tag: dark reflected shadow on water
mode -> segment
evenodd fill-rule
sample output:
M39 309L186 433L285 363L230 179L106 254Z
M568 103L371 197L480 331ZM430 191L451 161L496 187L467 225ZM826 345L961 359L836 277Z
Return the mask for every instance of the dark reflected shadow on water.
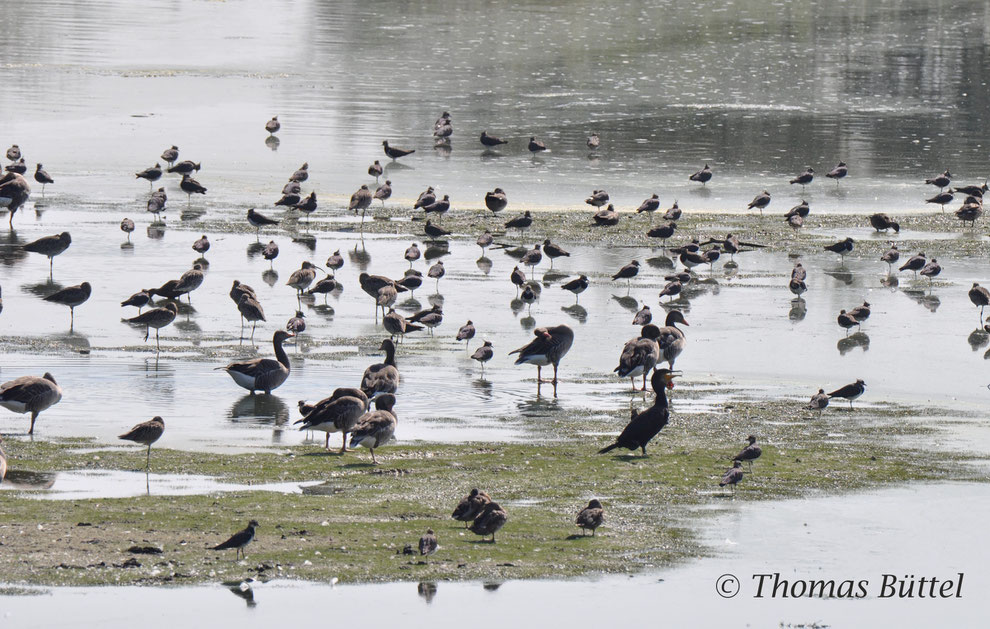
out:
M557 270L549 270L542 276L542 281L546 287L550 287L554 283L566 278L570 276Z
M262 281L269 286L272 287L278 282L279 276L278 272L271 268L262 272L261 277Z
M267 245L267 243L262 243L259 241L254 242L250 242L247 246L246 251L248 259L252 259L262 255L264 249Z
M20 489L35 490L50 489L54 484L58 474L54 472L38 472L12 469L8 469L3 484L4 488L11 489ZM12 435L16 433L6 433Z
M304 234L302 235L295 236L291 239L293 243L301 244L311 252L315 252L318 244L315 235Z
M841 266L834 269L824 271L825 274L841 282L847 286L851 286L853 283L853 273L844 267Z
M255 600L254 591L252 587L245 581L238 585L228 587L228 590L236 596L244 600L248 608L254 608L257 604ZM271 150L277 149L277 143L275 147ZM274 136L269 136L273 138Z
M788 318L793 322L798 322L803 320L807 314L807 305L804 299L800 297L793 299L790 303L790 308L788 314Z
M841 356L857 348L862 348L863 352L868 351L870 343L870 337L864 332L857 332L841 339L837 343L837 348Z
M236 422L246 420L251 423L262 424L272 424L276 426L283 426L289 419L289 408L281 398L275 395L257 394L246 394L235 402L228 413L228 417Z
M360 244L356 243L354 249L348 251L348 257L351 263L357 266L359 270L363 272L367 271L368 267L371 261L371 256L365 248L362 240Z
M582 324L586 323L588 316L588 312L584 307L579 304L573 304L573 305L562 307L561 310L577 321Z
M421 582L417 584L417 589L418 595L424 599L427 604L431 603L437 592L437 584L434 582Z
M49 278L49 279L42 283L24 285L20 288L25 292L26 292L41 298L44 298L64 288L64 285Z
M970 333L967 339L968 343L974 352L986 346L990 341L990 333L981 328L977 328Z
M618 303L621 307L634 313L638 311L640 308L638 299L629 295L620 296L612 294L612 299Z
M647 257L646 262L651 268L667 270L676 268L674 262L671 258L662 255L654 257L648 258Z
M265 145L272 151L277 151L279 147L281 142L277 135L269 135L264 141Z
M486 276L490 274L493 265L492 260L484 256L478 258L476 262L477 268L483 272Z
M920 289L902 289L902 293L934 314L941 305L940 298L936 295L928 293Z
M428 245L423 253L423 256L426 261L432 261L450 254L449 243L445 241L436 241Z
M148 238L154 240L159 240L164 237L166 230L166 226L164 222L158 222L147 225L146 233Z

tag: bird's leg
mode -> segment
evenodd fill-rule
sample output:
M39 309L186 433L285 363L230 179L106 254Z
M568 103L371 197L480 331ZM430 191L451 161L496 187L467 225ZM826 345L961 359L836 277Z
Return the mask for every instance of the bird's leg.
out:
M538 379L537 377L538 384L543 382L542 378L541 377L541 365L537 365L538 371Z
M635 379L632 377L630 377L630 380L632 388L634 392L637 390L635 386Z
M326 433L325 445L325 449L328 451L330 450L329 445L329 432Z
M644 371L643 378L643 386L642 391L646 391L646 374Z
M342 444L340 452L342 454L347 452L346 441L347 443L347 433L343 431L342 436L343 434Z
M554 374L552 382L553 383L555 388L558 381L557 374L558 367L556 363L553 365L554 369Z
M160 329L156 328L156 347L160 352L160 341L159 330Z
M257 322L255 321L253 324L252 331L251 340L253 343L253 340Z
M373 464L378 465L379 463L376 458L373 447L372 449L371 447L371 451L373 459Z
M146 343L150 335L150 327L146 327L146 337L145 335L144 340Z
M36 419L37 419L38 413L32 411L31 422L28 434L33 436L33 431Z
M146 464L146 471L150 471L150 455L151 445L149 444L148 446Z

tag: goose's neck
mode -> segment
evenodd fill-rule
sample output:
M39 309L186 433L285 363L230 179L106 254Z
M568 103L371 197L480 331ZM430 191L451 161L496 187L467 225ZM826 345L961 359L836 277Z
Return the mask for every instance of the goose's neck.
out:
M395 360L395 351L394 347L386 347L386 356L384 362L384 364L395 367L397 367Z
M291 366L287 355L283 348L283 341L277 339L273 344L276 357L279 363L283 365L288 372L291 368Z

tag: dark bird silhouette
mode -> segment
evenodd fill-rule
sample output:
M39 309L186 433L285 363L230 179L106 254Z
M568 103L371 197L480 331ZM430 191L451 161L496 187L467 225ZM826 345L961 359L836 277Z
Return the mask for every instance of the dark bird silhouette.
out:
M675 232L677 227L677 224L673 222L668 222L653 228L648 231L646 235L652 238L660 238L664 247L667 239L671 238Z
M619 221L619 215L615 210L613 205L609 204L606 208L600 210L592 217L595 226L604 227L609 227L617 225Z
M394 410L396 399L392 393L384 393L375 398L376 410L365 414L358 421L351 434L350 447L364 446L370 450L375 466L378 462L374 450L392 440L397 424L397 416Z
M7 159L11 161L15 161L22 158L22 154L20 149L17 144L13 144L10 148L7 149L6 154Z
M27 170L27 166L25 162L24 158L20 158L20 159L10 164L5 167L6 172L15 173L22 175L26 174Z
M790 184L799 184L803 187L812 182L814 177L814 168L808 167L805 171L789 181Z
M172 144L171 148L167 149L161 154L160 158L164 161L170 166L174 164L178 158L179 150L177 146L173 145Z
M553 263L556 258L563 257L570 257L570 253L565 250L561 247L551 242L550 239L545 239L543 246L543 253L551 260L551 269L553 269Z
M252 226L255 226L260 234L260 228L266 226L270 226L279 224L279 221L267 217L259 213L252 208L247 211L247 219Z
M50 262L50 276L53 272L53 258L68 249L72 241L71 236L69 232L63 232L59 234L44 237L24 245L23 250L30 252L38 253L48 257Z
M16 173L6 172L0 179L0 204L5 199L9 212L9 224L12 228L12 220L18 209L28 200L31 190L27 180L21 175Z
M845 162L840 161L837 166L827 173L825 177L836 180L837 186L839 181L839 180L847 176L848 172L847 166Z
M445 194L442 198L429 205L423 207L424 212L427 214L434 213L441 217L450 209L451 204L449 199L449 195Z
M368 174L376 178L376 183L381 175L383 174L384 170L379 160L375 160L373 164L368 168Z
M586 143L587 147L591 150L596 150L600 145L600 137L598 133L592 132L588 137Z
M483 131L480 137L480 141L484 146L488 147L492 147L504 144L507 144L507 141L494 136L488 134L487 131Z
M974 185L955 187L951 190L956 193L966 194L968 196L972 196L982 198L987 191L990 190L990 186L986 182L978 186Z
M587 276L582 274L579 277L569 281L562 285L561 289L574 293L576 298L575 303L578 303L578 296L587 289L589 285L589 281Z
M837 397L849 400L850 408L852 410L852 401L861 396L865 391L865 382L861 379L857 379L854 383L846 385L828 394L829 398L833 398Z
M869 218L871 226L878 232L881 231L885 231L892 228L897 233L899 233L900 227L898 223L892 220L885 213L874 213Z
M899 260L899 252L895 243L890 242L890 249L883 253L880 260L888 264L888 273L890 273L891 265L895 263Z
M390 146L387 140L384 140L382 144L385 154L391 159L395 160L408 155L414 153L416 149L408 150Z
M682 211L679 207L677 199L675 200L672 206L666 210L663 216L664 220L669 222L676 221L680 219L682 215Z
M837 318L838 325L846 330L848 335L848 330L853 327L859 326L861 324L855 318L843 309L840 313Z
M982 202L982 198L968 196L961 207L955 213L956 217L964 223L970 222L971 226L975 226L975 221L981 217L983 212Z
M485 203L487 208L496 214L506 208L507 204L507 197L505 193L502 189L497 187L492 191L485 194Z
M768 191L764 190L761 194L757 195L747 206L748 209L756 208L760 210L761 216L763 212L763 209L767 207L771 200L771 196Z
M940 274L942 269L935 258L932 258L922 269L919 273L923 276L928 277L931 287L932 279Z
M198 253L203 256L208 252L211 247L208 237L204 233L201 238L195 241L192 246L192 249Z
M421 556L428 556L433 554L438 550L439 546L437 537L432 529L428 529L425 535L420 538L418 546L419 550Z
M252 519L249 523L246 528L236 533L226 541L214 547L213 550L220 550L235 549L235 561L244 552L247 545L253 541L255 537L255 529L260 526L257 521Z
M750 434L747 438L749 444L734 457L730 460L741 461L748 461L750 464L750 469L752 469L752 463L762 455L762 449L756 444L757 438Z
M518 354L515 364L535 364L538 369L537 385L542 384L541 370L543 366L553 365L554 375L551 381L556 394L557 375L559 363L570 349L574 339L574 334L572 329L565 324L551 327L541 327L534 330L535 339L524 346L510 352L509 355Z
M265 130L271 135L273 135L279 131L281 127L280 123L277 119L277 116L273 116L271 120L267 121L265 125Z
M425 191L420 194L412 209L424 208L435 203L437 199L433 187L429 186Z
M520 230L520 233L531 226L533 222L530 211L526 210L524 214L509 220L503 225L508 229L516 229Z
M646 446L663 428L669 422L669 414L668 401L665 390L673 388L673 378L678 377L678 373L665 369L656 369L651 378L651 383L656 395L653 405L641 412L631 409L631 419L614 443L599 450L597 454L603 454L620 447L630 450L641 449L642 455L646 457Z
M990 305L990 291L974 282L974 283L968 294L970 301L976 306L980 308L979 320L982 324L984 309L987 305Z
M400 382L400 378L395 359L395 344L389 339L384 339L380 345L379 351L385 351L385 359L383 363L374 363L366 369L363 375L360 387L361 391L370 399L376 394L387 393L392 394L396 392Z
M899 271L910 270L917 275L917 272L924 268L927 261L924 252L919 252L918 254L908 259L906 263L899 267Z
M543 142L535 140L535 136L531 136L528 143L528 150L532 153L542 152L547 150L546 146Z
M594 190L589 198L585 199L585 203L593 206L594 207L601 207L607 204L609 200L609 194L604 190Z
M637 213L641 213L646 212L650 218L651 223L653 218L653 213L658 210L660 204L658 195L654 193L651 197L643 201L637 209Z
M484 370L484 364L492 359L494 355L494 351L492 343L489 341L484 341L483 346L477 349L471 356L472 359L478 361L482 367L482 375Z
M55 181L43 167L42 163L38 163L36 165L36 169L34 176L35 181L43 185L43 196L46 184L53 184Z
M427 220L424 226L424 232L430 239L435 240L451 235L451 232L433 224L430 220Z
M591 530L594 537L596 529L602 525L605 519L602 504L598 499L593 499L589 501L588 505L578 512L576 520L576 525L582 529L582 534L587 530Z
M932 178L924 180L926 184L930 184L940 188L940 190L950 185L951 179L951 174L947 169L943 173Z
M829 405L829 395L824 392L824 389L820 388L817 394L812 397L807 408L810 410L817 410L820 418L823 410Z
M133 318L125 319L126 322L138 325L142 325L146 327L146 334L143 340L147 341L150 335L150 328L156 328L156 348L160 350L159 330L164 327L172 323L176 317L178 312L178 308L176 303L169 301L163 307L155 308L144 312ZM149 303L151 291L145 291L149 296ZM135 305L125 302L121 305Z
M643 378L643 391L646 391L646 378L660 359L660 350L657 340L660 335L660 330L655 324L645 324L642 329L640 336L631 340L626 343L620 356L619 365L612 371L621 377L629 377L632 388L635 392L635 378L639 376Z
M652 314L649 306L644 303L643 307L635 314L631 325L642 326L651 323L652 319Z
M53 375L46 372L42 377L30 376L22 376L0 385L0 405L16 413L31 413L31 419L28 435L33 435L33 429L39 414L60 401L62 396L62 389L56 382Z
M491 497L486 493L475 488L470 491L468 495L461 499L450 516L457 521L465 522L465 529L470 525L466 524L473 521L482 511L487 504L492 502Z
M254 395L255 391L263 391L268 395L286 381L291 371L291 365L283 347L284 341L294 335L282 330L277 330L273 336L272 342L276 358L257 358L244 361L237 361L216 369L226 371L237 384ZM245 296L242 301L249 298Z
M348 209L354 212L361 211L362 221L363 222L366 210L370 207L374 196L366 184L362 184L360 188L350 197Z
M507 520L507 512L495 502L489 502L482 509L469 528L473 532L484 537L488 535L492 536L491 543L495 543L495 533L502 528Z
M384 201L391 197L392 192L391 181L386 179L386 182L377 188L373 195L373 198L381 201L383 208L384 206Z
M737 460L733 462L733 467L727 470L724 474L719 484L720 488L728 485L732 487L732 491L734 495L736 485L743 480L744 475L741 461Z
M839 254L844 260L844 256L852 251L854 247L854 242L852 238L848 238L830 245L824 246L824 250Z
M79 285L66 287L44 298L45 301L56 303L70 307L70 329L74 323L74 308L86 302L91 295L91 285L87 282L83 282Z
M944 206L953 201L954 195L953 191L945 191L937 194L924 202L928 203L939 204L941 208L944 212Z
M150 470L150 455L151 445L160 439L164 431L164 422L163 418L159 416L155 416L151 420L137 424L131 430L124 434L118 436L118 439L125 440L141 444L147 446L146 470Z
M135 174L135 178L142 178L149 181L149 189L151 189L153 182L158 181L162 176L163 172L160 163L156 163L155 166L145 169Z
M195 171L199 171L201 167L201 163L194 163L191 159L176 163L176 164L168 169L168 173L176 173L182 175L190 174Z
M865 300L862 305L849 310L847 314L854 318L856 321L861 323L867 320L871 315L871 304Z
M352 432L360 419L367 412L369 399L361 390L353 388L337 388L330 397L324 399L312 406L296 424L303 424L298 430L317 430L326 432L325 449L329 450L329 437L331 433L342 432L343 440L340 452L345 454L348 433Z
M186 193L189 200L191 203L191 195L195 193L205 195L208 189L202 185L196 180L192 178L187 174L184 174L180 183L180 188Z
M631 282L631 278L635 277L639 272L640 264L637 260L633 260L632 262L624 266L616 273L612 277L613 282L618 279L627 279L627 282Z
M707 183L712 178L713 174L707 162L702 169L696 172L689 176L689 180L702 183L703 185Z

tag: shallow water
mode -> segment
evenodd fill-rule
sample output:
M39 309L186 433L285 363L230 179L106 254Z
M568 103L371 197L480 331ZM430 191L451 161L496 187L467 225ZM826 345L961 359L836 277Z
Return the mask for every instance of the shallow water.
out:
M640 575L569 581L511 581L504 583L404 583L330 587L279 580L234 593L221 586L181 588L31 588L35 596L0 595L4 622L19 627L70 627L65 619L98 616L103 627L134 626L134 608L161 610L141 617L147 627L167 627L177 623L255 626L323 619L330 613L338 623L379 625L408 622L411 617L439 628L463 626L465 617L479 627L611 623L637 609L674 626L711 627L817 624L838 628L875 626L879 623L910 627L931 626L982 627L983 593L990 582L985 569L990 553L970 536L990 515L990 488L982 484L931 484L850 495L752 504L727 499L707 528L707 538L716 555L681 567ZM757 598L753 575L778 573L784 579L869 580L866 599ZM964 573L961 599L879 599L883 574L952 579ZM719 598L714 588L717 578L732 573L740 580L740 593L732 599ZM601 534L622 534L606 525ZM926 505L925 517L918 517L918 504ZM512 543L507 534L499 543ZM442 552L444 531L439 531ZM59 606L49 604L57 596Z
M109 201L129 202L142 187L128 175L152 164L163 149L177 143L182 156L205 164L198 177L209 189L210 212L274 202L284 177L307 160L321 200L343 202L363 182L370 161L383 158L382 138L418 152L389 167L395 200L410 201L429 183L450 194L455 207L479 207L485 191L503 186L513 208L552 205L578 208L593 187L609 190L618 207L635 207L653 192L688 209L741 209L762 188L773 192L778 210L804 194L817 211L922 211L933 189L922 181L947 168L968 184L987 177L983 136L990 97L985 59L990 7L976 0L933 3L915 0L784 3L761 0L702 0L687 7L672 1L491 4L451 8L445 3L303 1L273 8L263 3L84 2L64 1L7 6L0 24L22 44L5 55L0 110L7 112L5 141L20 143L29 162L42 161L57 180L51 195L71 195L88 211L98 211ZM452 113L455 129L449 152L432 148L431 123L444 109ZM477 139L483 129L512 141L502 151L485 153ZM269 148L262 124L277 113L283 125L276 153ZM786 182L810 164L820 176L805 192ZM823 175L841 159L849 163L851 175L837 187ZM686 179L707 160L717 176L704 188ZM551 151L534 158L524 148L530 134L545 140ZM593 129L602 135L602 147L591 155L584 140Z

